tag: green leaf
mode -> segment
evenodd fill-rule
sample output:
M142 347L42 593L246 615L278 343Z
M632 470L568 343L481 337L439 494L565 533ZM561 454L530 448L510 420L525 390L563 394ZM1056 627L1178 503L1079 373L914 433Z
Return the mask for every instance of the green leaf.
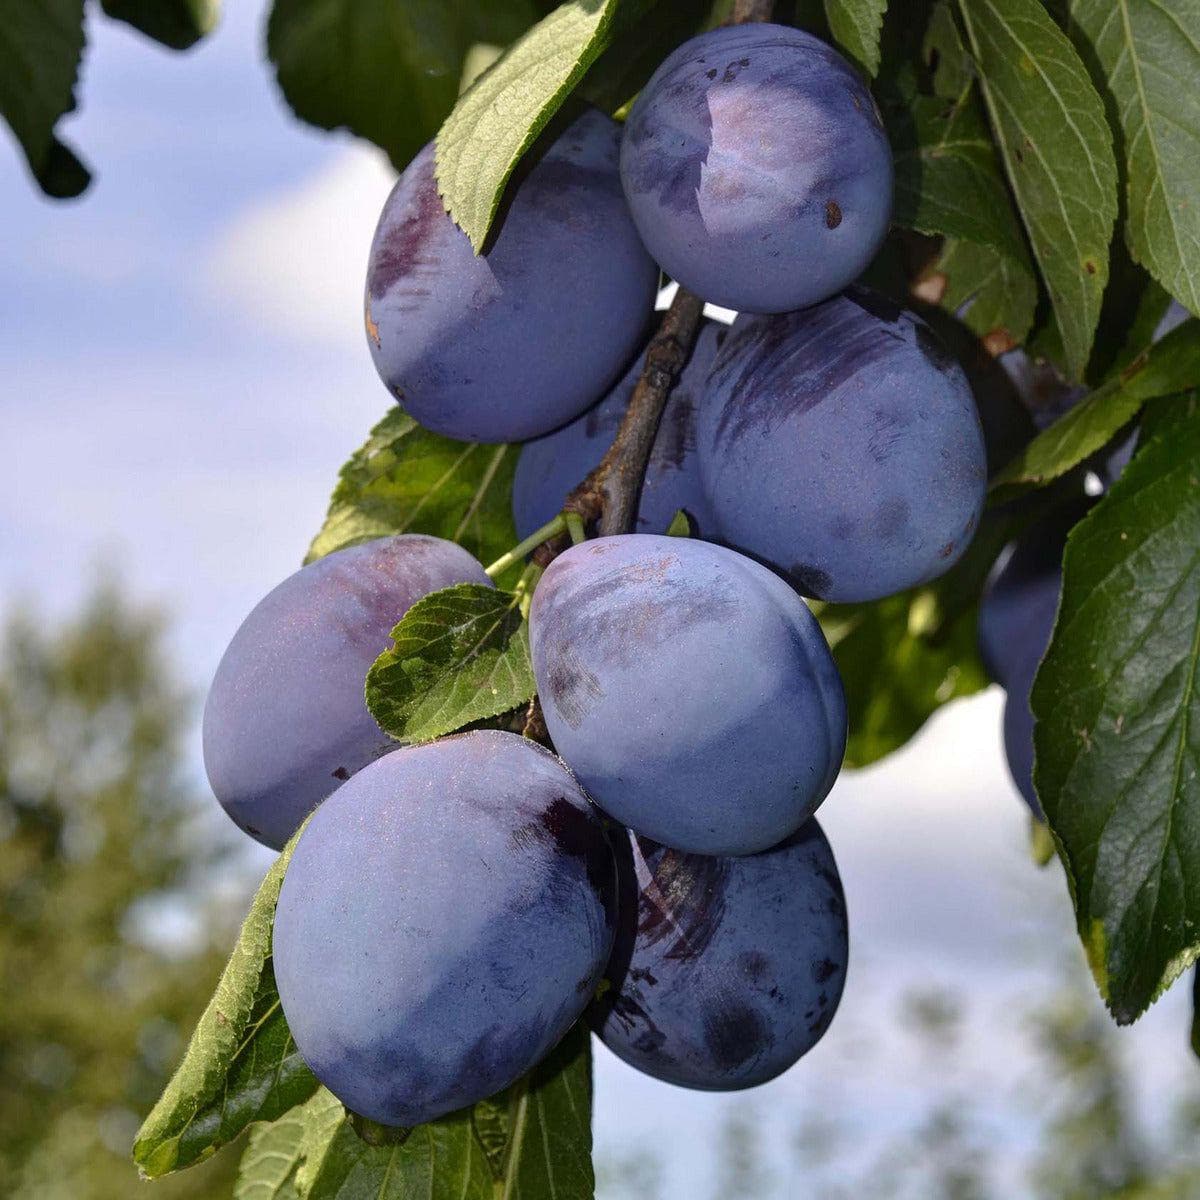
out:
M415 1129L400 1144L373 1146L360 1139L341 1105L324 1089L275 1125L255 1131L243 1161L236 1200L410 1200L418 1195L425 1200L592 1200L595 1191L591 1160L591 1096L590 1047L586 1028L578 1024L543 1064L501 1095Z
M167 47L179 50L187 49L215 29L220 13L220 0L103 0L103 9L108 16L128 23Z
M427 741L529 702L536 690L529 653L527 627L519 607L520 597L480 584L459 584L434 592L415 603L391 632L393 646L381 654L368 673L366 683L367 705L376 720L389 735L410 742Z
M896 185L894 219L897 224L931 235L944 235L988 246L1030 273L1031 263L987 127L979 111L972 81L953 103L941 97L916 96L904 113L904 130L890 122L895 155Z
M284 871L295 843L294 837L272 866L259 889L213 997L197 1025L181 1063L136 1137L132 1156L145 1176L152 1179L202 1160L254 1122L273 1119L312 1096L318 1083L297 1052L279 1005L271 961L271 937L275 907Z
M1178 326L1112 379L1093 392L1030 442L992 482L991 489L1003 499L1028 486L1041 486L1066 473L1101 448L1137 415L1147 401L1200 387L1200 321L1193 318Z
M922 44L922 57L929 71L934 93L944 98L956 100L975 79L974 66L969 53L963 44L950 0L938 0L932 10Z
M1200 526L1200 404L1195 397L1159 404L1161 422L1107 495L1072 532L1065 552L1063 594L1054 636L1033 690L1036 787L1070 879L1080 933L1099 987L1118 1023L1132 1022L1195 959L1200 948Z
M536 0L490 0L486 3L450 0L275 0L267 27L267 50L285 97L299 118L324 129L346 128L383 148L401 169L434 134L455 103L465 57L474 43L507 45L540 16Z
M880 62L880 37L888 0L825 0L825 11L831 32L842 49L873 77L878 70Z
M666 536L690 537L694 536L692 522L685 509L678 509L673 517L666 531Z
M0 114L7 121L23 150L34 178L46 194L59 199L79 195L90 183L90 173L73 152L53 135L58 119L75 108L74 87L84 44L84 0L0 0Z
M341 1102L322 1086L307 1102L292 1109L272 1124L263 1123L253 1126L240 1166L233 1200L300 1200L308 1191L311 1181L339 1129L346 1121L346 1111Z
M613 25L621 0L567 0L519 39L459 100L437 134L436 177L448 212L466 233L477 251L481 251L507 182L518 162L617 32Z
M948 312L957 313L965 306L962 319L996 354L1024 341L1033 323L1037 301L1037 286L1032 273L1009 258L984 245L949 238L928 282L936 284L940 292L937 300Z
M578 1023L554 1052L524 1080L504 1095L508 1103L508 1137L502 1174L497 1179L498 1200L593 1200L595 1185L592 1157L591 1107L592 1091L590 1040L586 1025Z
M518 447L456 442L425 430L397 407L373 428L368 440L341 469L325 523L310 547L306 561L312 561L338 549L378 537L404 533L423 533L456 541L484 563L492 562L516 542L510 499Z
M1132 255L1173 295L1194 313L1200 312L1200 102L1195 82L1200 75L1200 8L1191 0L1070 0L1070 33L1101 86L1107 90L1120 132L1127 205L1126 235Z
M1080 377L1087 363L1108 275L1109 244L1117 212L1116 166L1104 106L1073 46L1037 0L959 0L959 9L975 61L998 147L1061 331L1067 370L1074 377Z

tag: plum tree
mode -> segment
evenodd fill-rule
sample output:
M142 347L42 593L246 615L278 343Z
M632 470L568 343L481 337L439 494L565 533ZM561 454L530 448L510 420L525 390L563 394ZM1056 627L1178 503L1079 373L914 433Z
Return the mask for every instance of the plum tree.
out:
M739 317L716 358L698 416L698 452L702 482L720 535L729 543L778 567L803 591L826 601L874 600L933 579L954 564L970 541L983 505L986 483L986 454L976 406L963 371L922 321L880 296L857 287L819 306L785 315Z
M765 1083L791 1066L821 1038L835 1014L844 984L848 953L847 919L841 883L831 849L814 818L776 848L746 857L714 857L679 853L633 835L624 855L618 847L619 915L613 958L606 974L612 985L589 1010L589 1020L605 1045L632 1066L666 1082L706 1090L731 1090Z
M414 1126L473 1103L510 1085L553 1048L589 1003L609 956L617 916L614 854L597 813L556 756L524 738L499 731L477 731L394 751L363 770L319 808L298 839L279 896L273 936L274 969L283 1010L300 1053L321 1081L355 1112L387 1125Z
M500 442L541 436L576 416L601 396L636 351L650 319L659 272L640 241L623 198L618 177L618 125L596 109L586 109L561 131L515 186L507 209L486 253L476 256L468 239L444 210L434 172L434 146L429 143L405 170L385 204L370 252L365 303L368 340L378 373L409 414L422 425L441 434L469 441Z
M704 534L712 525L703 496L695 453L696 409L709 369L729 327L714 320L704 323L689 360L667 401L649 459L639 498L636 532L664 532L677 511L685 510ZM513 484L513 514L519 538L527 537L558 514L568 493L598 464L612 442L644 366L643 355L637 356L621 380L600 403L566 426L524 446L519 457Z
M892 156L874 100L854 70L830 46L799 30L771 23L718 28L687 41L666 58L641 92L630 113L621 144L621 178L633 217L647 247L669 275L704 298L743 312L784 312L826 299L854 280L873 258L889 227L892 192Z
M793 832L813 813L833 784L844 754L847 716L840 677L816 620L791 588L766 568L724 547L682 538L634 534L592 540L567 550L550 565L535 591L529 619L533 665L546 723L556 747L591 796L610 816L665 845L702 854L748 854L771 847Z
M428 593L460 582L490 583L478 561L456 544L425 535L400 535L345 548L303 567L272 590L241 624L220 662L205 705L203 721L204 761L213 791L229 815L244 831L270 847L280 849L312 808L355 772L397 745L378 726L364 703L364 678L373 661L387 647L390 631L412 604Z

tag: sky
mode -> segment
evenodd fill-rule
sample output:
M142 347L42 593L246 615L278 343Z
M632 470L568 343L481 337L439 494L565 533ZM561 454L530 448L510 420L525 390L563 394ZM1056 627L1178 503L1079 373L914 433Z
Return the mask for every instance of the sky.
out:
M235 628L257 600L297 566L322 517L338 467L392 402L373 371L362 332L360 294L369 238L393 175L380 153L349 138L303 128L287 113L262 54L263 5L231 4L216 36L180 57L93 15L79 111L60 131L95 169L94 187L79 202L52 205L38 197L15 146L0 134L0 607L25 601L50 615L70 609L100 569L115 569L138 595L161 603L173 617L171 648L186 679L201 692ZM779 1081L734 1097L691 1093L641 1077L602 1050L597 1054L596 1140L601 1162L643 1149L664 1158L667 1196L711 1194L714 1132L732 1111L760 1123L775 1196L802 1195L791 1150L796 1131L809 1117L834 1116L852 1132L850 1154L863 1164L893 1135L905 1136L935 1099L969 1094L1015 1188L1032 1136L1029 1036L1020 1013L1082 970L1061 871L1031 865L1026 814L1004 771L999 734L1001 695L992 690L941 713L914 742L880 766L843 776L820 813L841 867L851 919L852 959L842 1008L824 1042ZM1194 1080L1186 989L1178 987L1120 1040L1121 1054L1139 1071L1144 1119L1154 1128L1166 1098ZM954 1055L933 1064L896 1017L904 998L943 986L964 998L964 1029ZM198 727L188 743L199 771ZM225 828L214 801L211 829Z

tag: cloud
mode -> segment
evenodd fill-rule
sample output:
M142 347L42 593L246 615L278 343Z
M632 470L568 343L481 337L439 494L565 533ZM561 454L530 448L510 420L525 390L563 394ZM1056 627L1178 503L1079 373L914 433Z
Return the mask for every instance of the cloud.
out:
M254 326L284 339L360 348L365 340L362 330L362 291L370 242L382 206L396 175L380 151L358 144L349 144L323 169L298 185L270 194L242 212L219 234L211 251L203 289L208 302L225 307L235 305Z

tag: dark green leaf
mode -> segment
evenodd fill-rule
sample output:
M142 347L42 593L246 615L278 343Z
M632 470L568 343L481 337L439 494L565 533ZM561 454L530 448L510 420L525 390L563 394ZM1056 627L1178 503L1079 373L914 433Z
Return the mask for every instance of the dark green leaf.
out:
M1032 273L1011 259L984 245L949 238L927 284L938 284L938 301L948 312L957 313L966 306L961 319L997 354L1024 341L1033 323L1037 301L1037 287Z
M456 101L465 56L474 43L507 45L539 17L539 5L533 0L490 0L486 3L448 0L275 0L267 29L267 49L286 99L300 118L325 129L346 128L383 148L401 169L434 134Z
M1003 498L1028 486L1040 486L1063 475L1106 444L1135 417L1147 401L1200 386L1200 321L1192 318L1176 328L1106 384L1098 388L1035 438L993 481L991 489Z
M1061 331L1067 371L1078 378L1087 364L1108 274L1109 244L1117 212L1117 177L1111 137L1102 102L1074 48L1038 0L959 0L959 9L974 58L998 147Z
M103 0L103 9L108 16L128 23L162 44L177 50L186 49L215 29L220 13L220 0Z
M934 94L956 101L975 79L974 65L963 42L954 16L951 0L938 0L932 11L922 46L922 55L929 68Z
M133 1151L135 1162L150 1179L203 1160L254 1122L274 1119L312 1095L318 1083L300 1058L281 1011L271 963L271 937L275 907L285 868L295 842L295 837L272 866L259 889L214 996L199 1021L177 1071L137 1135Z
M917 96L904 113L907 128L898 129L892 121L893 143L896 147L896 189L894 219L899 225L933 235L941 234L989 246L1029 273L1032 266L987 127L979 111L972 82L954 102L940 97Z
M1156 430L1104 498L1072 532L1065 552L1063 594L1053 640L1033 689L1037 790L1072 884L1078 928L1100 989L1118 1022L1132 1022L1196 958L1200 945L1200 700L1200 402L1193 398L1162 401Z
M391 632L393 646L381 654L368 673L365 690L369 709L384 731L409 743L430 740L529 702L536 689L529 655L528 632L517 596L479 584L458 584L430 594L413 605Z
M79 195L91 181L89 172L71 150L53 135L57 120L74 108L74 87L84 43L84 0L0 0L0 112L14 132L37 182L46 194L60 199Z
M317 559L335 550L375 538L402 533L423 533L458 542L485 564L494 560L516 543L510 499L518 448L456 442L424 430L400 409L395 407L372 431L370 437L341 470L324 525L312 543L306 561Z
M1126 236L1134 258L1191 311L1200 314L1200 114L1200 95L1195 84L1200 75L1200 7L1192 0L1070 0L1070 33L1098 83L1108 93L1124 160L1127 209Z
M1122 242L1118 240L1113 244L1110 262L1110 280L1105 295L1095 343L1086 379L1092 385L1105 381L1110 375L1127 366L1151 346L1156 331L1170 304L1170 297L1132 258Z
M825 0L825 11L831 32L840 47L870 75L875 75L880 65L880 36L888 0Z
M475 1138L468 1113L458 1113L415 1129L401 1145L371 1146L359 1138L348 1119L339 1124L325 1153L299 1193L301 1200L408 1200L494 1200L493 1179L482 1150Z
M519 39L459 100L437 135L436 168L438 183L448 211L465 232L478 252L482 248L507 183L518 162L615 35L615 20L621 0L567 0Z
M592 1103L591 1056L588 1029L580 1022L545 1062L505 1095L509 1103L508 1137L503 1174L498 1181L497 1196L509 1200L593 1200L595 1183L592 1159L591 1107Z

